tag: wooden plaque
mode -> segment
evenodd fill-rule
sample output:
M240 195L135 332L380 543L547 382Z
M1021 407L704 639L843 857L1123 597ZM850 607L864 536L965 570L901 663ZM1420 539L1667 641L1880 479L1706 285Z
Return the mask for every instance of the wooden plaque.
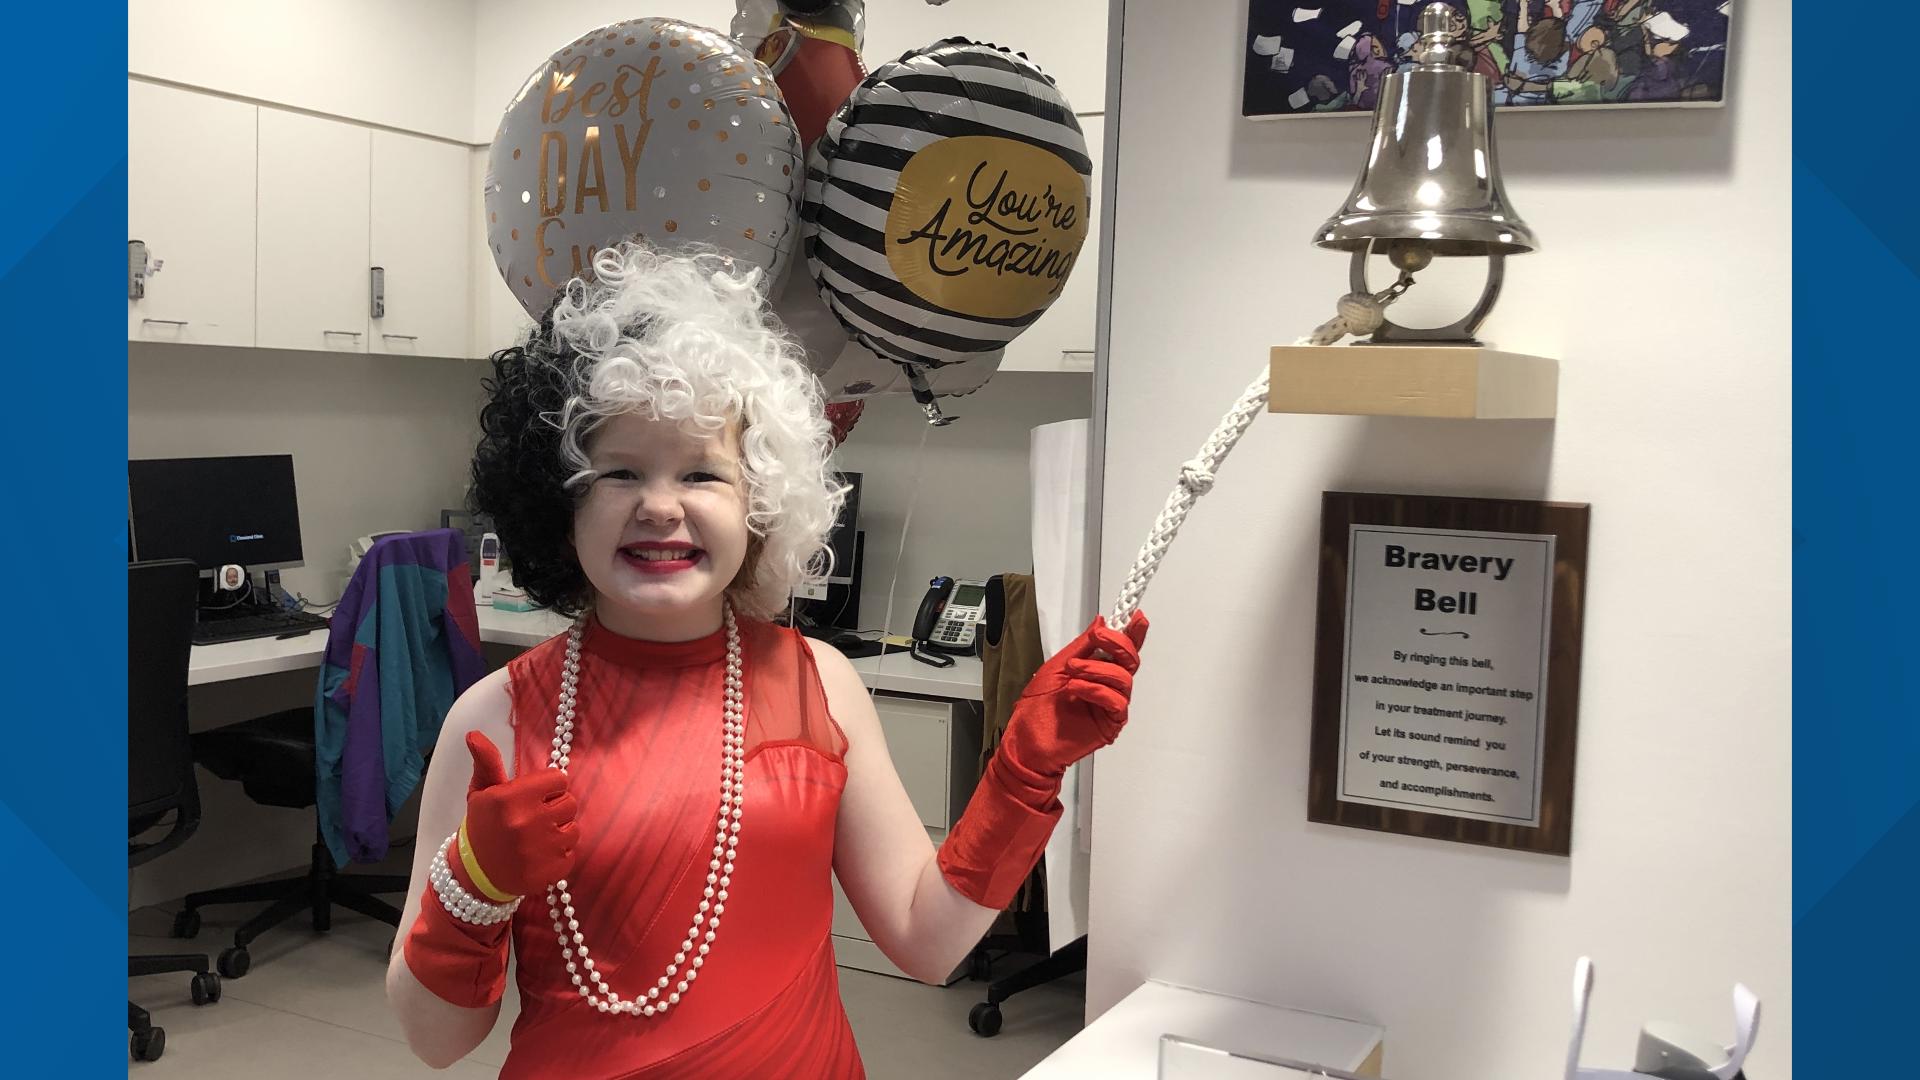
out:
M1310 821L1561 855L1570 851L1589 508L1586 504L1329 492L1323 494L1309 797Z

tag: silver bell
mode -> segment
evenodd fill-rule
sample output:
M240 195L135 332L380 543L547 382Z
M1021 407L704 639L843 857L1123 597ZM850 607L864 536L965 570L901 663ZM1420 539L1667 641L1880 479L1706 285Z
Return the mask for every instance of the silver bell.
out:
M1386 76L1376 108L1368 160L1344 205L1314 235L1317 246L1352 252L1351 288L1367 294L1366 259L1370 253L1384 254L1403 272L1419 271L1434 257L1485 256L1490 259L1488 284L1474 310L1451 326L1429 330L1411 329L1385 321L1372 340L1469 343L1499 293L1505 255L1535 251L1539 243L1528 225L1509 208L1500 178L1492 130L1491 89L1485 76L1471 70L1472 54L1458 33L1466 23L1448 4L1430 4L1419 13L1419 37L1412 51L1415 66Z

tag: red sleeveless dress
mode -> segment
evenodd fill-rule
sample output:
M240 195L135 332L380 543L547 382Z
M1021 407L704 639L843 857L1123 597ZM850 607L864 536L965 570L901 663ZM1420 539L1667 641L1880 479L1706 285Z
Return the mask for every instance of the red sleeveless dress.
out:
M618 1078L861 1078L865 1074L839 994L830 934L835 823L845 780L846 738L831 717L809 648L793 630L744 619L739 621L747 697L746 798L726 910L708 958L680 1004L654 1018L602 1014L580 993L567 973L544 895L529 896L511 926L521 1004L502 1080L614 1080ZM725 632L687 643L660 643L621 638L590 620L583 644L569 776L579 807L579 862L570 879L577 919L606 985L629 1000L655 986L685 936L705 889L719 804ZM516 775L548 766L565 644L562 634L509 663Z

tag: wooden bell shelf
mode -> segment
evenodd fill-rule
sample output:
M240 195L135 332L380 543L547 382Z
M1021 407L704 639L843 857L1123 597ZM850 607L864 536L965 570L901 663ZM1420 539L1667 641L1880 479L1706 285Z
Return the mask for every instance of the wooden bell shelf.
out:
M1465 345L1292 345L1272 347L1268 412L1471 419L1552 419L1556 416L1558 364L1554 359Z

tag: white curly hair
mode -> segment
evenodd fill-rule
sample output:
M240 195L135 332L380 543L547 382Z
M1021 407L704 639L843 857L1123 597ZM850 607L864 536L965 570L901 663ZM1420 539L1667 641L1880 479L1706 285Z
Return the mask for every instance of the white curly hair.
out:
M711 250L676 249L668 253L633 241L598 252L593 262L595 280L572 279L551 315L554 337L576 355L571 384L579 388L555 419L561 429L561 453L572 470L568 489L579 490L594 479L585 448L597 426L612 416L636 412L655 420L675 421L690 434L712 438L738 417L747 491L747 525L752 539L744 566L727 593L739 613L764 619L786 608L794 587L823 580L832 567L826 539L849 489L828 464L833 446L819 381L805 366L802 350L771 314L766 302L764 273Z

